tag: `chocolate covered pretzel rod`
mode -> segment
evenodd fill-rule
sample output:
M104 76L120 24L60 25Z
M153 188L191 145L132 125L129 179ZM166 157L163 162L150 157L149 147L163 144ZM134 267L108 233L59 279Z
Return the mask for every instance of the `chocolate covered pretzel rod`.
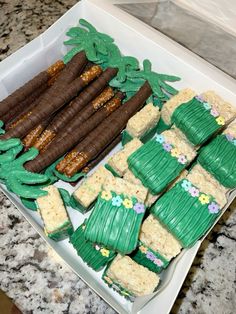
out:
M64 67L64 62L59 60L51 66L45 71L40 72L40 73L33 78L6 98L0 102L0 118L10 110L19 104L23 101L38 88L48 82L49 79L51 78Z
M77 154L73 160L68 164L64 170L65 174L70 177L83 168L88 162L96 157L122 130L125 126L129 118L134 114L142 107L144 103L152 93L152 90L148 82L145 82L144 84L135 95L128 100L123 106L119 108L114 112L95 129L80 143L76 147L74 150ZM86 147L84 150L84 146Z
M102 122L114 111L120 106L121 102L121 101L124 97L124 94L122 92L118 92L112 100L108 102L108 103L89 119L79 128L78 129L79 139L83 138L99 125ZM59 163L56 168L59 172L63 172L64 169L78 154L77 150L73 150L64 157ZM66 136L62 134L54 144L58 144L66 140ZM73 128L70 133L68 133L67 137L72 135L73 130ZM80 148L82 149L81 145Z
M103 119L114 111L118 107L121 105L121 101L124 97L123 93L119 92L107 103L107 105L99 110L80 126L71 132L72 133L62 132L63 136L59 138L54 142L53 142L48 146L46 151L39 155L33 160L25 164L25 168L29 171L35 172L39 172L41 171L52 163L64 154L80 141L79 140L89 133L94 127L100 123Z
M37 105L32 111L31 115L25 120L18 124L15 128L10 130L0 137L0 139L9 139L14 137L21 138L27 135L27 133L39 124L43 120L61 108L65 103L69 102L72 98L76 96L79 91L87 84L86 78L84 79L80 77L76 78L71 82L66 85L62 82L64 77L66 83L71 77L71 73L68 73L68 68L75 63L76 73L79 73L79 68L82 69L87 61L86 56L84 55L78 59L78 55L76 55L65 68L56 82L49 89L45 94L41 100Z
M77 113L74 117L70 122L70 123L67 127L67 132L70 132L75 130L79 125L85 121L96 111L105 104L108 100L114 96L114 92L112 88L111 87L107 87L90 103L83 109ZM34 147L41 151L41 150L46 149L46 147L55 137L58 133L65 133L64 128L61 130L60 126L62 122L61 119L58 119L58 123L56 123L57 115L56 117L50 124L42 134L39 139L35 142ZM68 109L66 107L65 109L62 113ZM62 116L62 114L59 115Z
M32 93L24 100L22 101L16 106L4 114L1 118L1 119L5 124L5 125L4 129L7 130L7 127L15 120L25 111L26 112L31 104L35 102L38 98L48 87L47 83L45 83L38 88Z

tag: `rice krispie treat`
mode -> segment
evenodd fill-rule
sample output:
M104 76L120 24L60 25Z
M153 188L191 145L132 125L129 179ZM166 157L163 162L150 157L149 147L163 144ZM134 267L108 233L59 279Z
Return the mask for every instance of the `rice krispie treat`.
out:
M207 194L209 194L213 196L218 204L219 204L222 209L227 202L226 196L227 190L227 189L220 184L216 179L199 164L196 164L191 170L188 174L186 178L194 185L199 189Z
M89 210L97 198L100 191L101 191L102 187L103 184L108 177L113 177L112 173L105 168L104 166L100 166L94 173L85 179L79 187L73 194L74 199L75 199L78 204L78 209L83 213Z
M88 219L85 230L85 238L90 241L96 243L101 244L108 248L123 254L131 253L137 246L139 231L146 208L144 204L147 196L147 189L139 185L136 185L120 178L113 178L106 181L96 203L93 211Z
M222 129L223 126L229 124L236 116L236 108L211 91L208 91L203 93L199 96L194 97L192 100L177 107L174 111L171 117L172 123L184 133L188 139L193 145L198 146L202 144L207 141L210 137Z
M127 160L130 155L140 147L142 146L142 142L137 138L134 138L134 139L125 145L124 148L112 156L108 161L106 167L113 173L117 176L118 176L122 177L127 169L128 169L128 165Z
M86 240L84 234L85 227L86 225L86 220L83 224L78 227L76 231L72 234L70 238L70 242L73 246L78 254L88 266L97 271L101 270L104 266L116 256L116 253L104 247Z
M129 169L133 172L136 177L140 179L143 185L149 189L152 194L156 195L163 191L173 180L179 176L179 175L196 156L196 148L190 144L183 134L177 128L173 128L155 136L156 137L146 143L131 155L129 156L128 161Z
M196 97L196 92L189 88L185 88L187 89L180 90L178 94L170 98L163 106L161 112L161 117L165 124L167 125L171 125L172 123L171 119L172 115L176 108L185 103L189 102L195 95Z
M38 209L43 221L44 225L44 229L47 236L54 240L58 241L64 239L73 233L73 228L62 199L58 190L55 186L52 185L42 188L49 193L45 196L39 197L36 201Z
M205 179L203 174L197 175L192 174L192 175L174 185L175 186L165 193L157 201L151 209L151 213L155 216L180 243L184 247L189 247L195 244L195 242L201 238L214 223L220 214L221 208L215 197L215 192L209 195L208 191L213 191L216 186L211 181L207 181L207 185L212 185L205 190L205 183L201 181ZM198 185L191 182L190 179L194 178L194 182L198 183ZM219 189L219 194L222 192Z
M105 271L103 275L103 280L111 287L122 295L132 300L135 297L145 296L154 292L158 285L159 279L158 275L132 260L130 257L118 255L111 263Z
M138 112L132 117L129 120L125 129L122 134L122 143L125 144L133 138L139 138L142 142L146 142L148 140L155 134L158 121L159 121L160 116L160 112L158 107L153 105L154 104L150 103L145 106Z
M141 228L139 239L139 246L137 250L133 255L132 253L132 259L154 272L160 272L162 269L167 267L171 259L178 255L182 249L180 244L167 229L163 227L155 217L151 213L144 221Z
M236 122L234 122L221 134L217 136L207 145L201 149L199 154L198 161L201 165L204 168L215 178L219 181L220 184L229 189L236 188Z

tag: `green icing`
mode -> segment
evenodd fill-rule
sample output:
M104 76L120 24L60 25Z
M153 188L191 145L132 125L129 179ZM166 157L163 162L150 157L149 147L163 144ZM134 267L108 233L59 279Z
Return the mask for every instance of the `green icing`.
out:
M5 130L3 128L4 122L0 120L0 135L5 134Z
M133 302L134 302L135 298L135 297L132 292L123 287L117 282L112 279L107 275L107 271L109 267L109 264L108 266L105 270L102 276L102 278L107 285L114 290L127 299Z
M145 211L145 206L139 202L135 197L127 197L122 194L118 195L113 192L102 191L99 195L98 199L90 216L88 219L85 231L85 238L95 243L102 244L106 247L124 254L132 252L137 247L139 231Z
M220 213L219 207L212 196L202 193L187 180L185 179L179 182L159 199L151 209L152 214L166 227L181 244L184 247L189 247L195 244L207 231L212 225L218 217ZM202 203L199 199L204 197L206 201Z
M146 131L140 138L140 140L143 142L141 143L145 143L153 137L157 132L158 128L158 124L157 123L154 127ZM133 137L126 131L128 130L124 130L122 133L122 144L123 146L133 139Z
M115 177L121 177L114 169L113 167L106 163L105 166L105 168L111 172Z
M0 151L5 153L0 154L0 179L4 181L4 183L9 190L14 193L21 197L26 198L37 198L47 194L47 192L42 190L40 184L48 182L48 177L45 175L32 173L24 169L24 164L28 161L34 159L38 154L38 149L33 148L17 157L22 150L23 146L18 139L12 139L4 141L0 141Z
M139 69L139 63L137 59L133 57L129 56L122 56L122 55L118 47L114 44L110 44L108 45L109 53L105 58L103 66L106 68L108 67L117 68L118 72L116 76L112 81L111 79L110 85L113 86L113 82L117 83L117 81L119 82L123 82L125 81L127 77L127 73Z
M94 202L87 207L84 207L81 203L77 201L75 197L72 194L70 201L70 205L73 209L77 210L83 214L84 214L90 210L91 210L94 205Z
M131 254L131 258L136 262L141 265L156 273L159 273L165 268L169 265L169 261L165 259L162 255L157 252L146 246L143 242L139 241L139 245L137 249L134 253Z
M85 225L86 221L71 235L70 240L71 243L75 249L77 253L83 260L87 265L96 271L98 271L102 269L105 265L115 257L116 253L103 247L86 240L84 234Z
M214 139L207 145L201 149L199 154L198 161L202 166L204 168L214 176L220 183L226 187L231 189L236 188L236 147L232 142L227 139L225 135L219 135Z
M53 171L57 178L58 178L63 181L68 182L75 182L81 178L86 177L86 173L80 172L77 173L71 177L66 176L66 175L59 172L55 169L53 170L55 171Z
M88 60L95 62L99 61L99 55L107 55L109 51L108 49L110 45L114 40L109 36L105 34L99 32L89 23L83 19L80 19L79 22L82 27L76 27L70 28L66 35L72 38L64 42L65 45L71 45L76 46L68 52L64 57L64 63L68 63L74 55L81 51L85 51Z
M27 208L33 211L37 211L38 210L37 205L35 201L35 199L31 199L20 197L22 198L20 198L23 205Z
M68 220L55 230L55 231L48 233L46 229L45 231L46 235L50 238L55 241L61 241L71 236L73 233L74 232L73 227L70 221Z
M189 141L195 145L200 145L204 143L208 139L217 131L222 127L216 122L216 118L210 114L209 110L204 107L204 103L195 98L194 98L188 102L181 105L176 108L171 118L172 123L173 123L185 134Z
M155 195L163 191L181 172L186 166L178 162L177 158L172 157L170 153L164 150L162 144L157 142L156 139L151 139L132 154L128 158L128 162L129 168L137 178L138 178L142 181L143 185L149 189L151 193Z
M166 130L170 129L171 126L170 126L166 124L165 123L162 118L160 118L157 126L157 133L159 134Z
M125 145L133 139L133 137L126 131L128 130L124 130L123 132L122 130L122 145L124 146Z
M127 74L130 79L143 79L144 81L148 81L151 87L154 94L161 99L166 100L166 96L164 92L164 91L172 95L176 95L178 91L174 88L166 83L167 82L175 82L181 79L179 77L153 72L151 69L151 62L147 59L143 61L143 70L139 71L133 71Z

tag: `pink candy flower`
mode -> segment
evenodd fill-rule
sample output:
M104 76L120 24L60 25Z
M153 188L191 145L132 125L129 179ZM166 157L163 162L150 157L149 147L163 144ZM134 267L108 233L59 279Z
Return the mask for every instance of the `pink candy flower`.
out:
M210 114L214 117L218 117L219 115L218 111L214 108L212 108L210 112Z
M188 161L187 160L185 156L181 154L180 156L179 154L178 161L179 163L184 164Z
M196 188L195 187L191 187L189 190L189 194L190 193L192 197L198 197L199 195L199 190Z
M154 262L157 266L162 267L164 263L159 259L157 257L154 261Z

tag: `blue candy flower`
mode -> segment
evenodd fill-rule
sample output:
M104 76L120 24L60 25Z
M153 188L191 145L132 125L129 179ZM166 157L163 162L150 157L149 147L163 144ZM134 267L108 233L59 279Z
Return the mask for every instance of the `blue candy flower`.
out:
M115 196L117 197L113 197L112 200L112 204L113 206L117 206L117 207L121 206L121 205L123 201L121 197L119 196Z

